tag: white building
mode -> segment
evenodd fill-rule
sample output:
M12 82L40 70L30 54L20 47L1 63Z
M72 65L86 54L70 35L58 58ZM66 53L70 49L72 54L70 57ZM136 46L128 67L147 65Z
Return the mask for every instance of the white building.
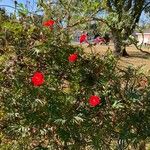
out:
M144 43L142 44L148 44L149 46L150 42L150 28L148 29L146 29L142 32L144 33L138 33L138 32L134 34L137 36L137 40L139 41L139 45L140 44Z

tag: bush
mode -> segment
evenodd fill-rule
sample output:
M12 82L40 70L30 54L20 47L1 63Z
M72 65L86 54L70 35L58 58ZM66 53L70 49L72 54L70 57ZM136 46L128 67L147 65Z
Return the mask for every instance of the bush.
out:
M13 20L9 20L1 24L1 28L5 35L9 37L3 47L10 50L3 53L8 57L2 61L0 78L1 78L0 94L1 100L1 122L0 126L1 130L1 149L41 149L84 149L88 148L93 149L109 149L111 148L122 149L132 143L137 144L146 139L150 136L150 107L150 84L149 86L150 79L138 70L131 67L122 70L117 67L117 60L110 50L102 57L97 54L86 54L81 47L70 45L67 36L64 29L60 28L57 22L50 27L43 27L42 24L29 24L26 22L17 22Z

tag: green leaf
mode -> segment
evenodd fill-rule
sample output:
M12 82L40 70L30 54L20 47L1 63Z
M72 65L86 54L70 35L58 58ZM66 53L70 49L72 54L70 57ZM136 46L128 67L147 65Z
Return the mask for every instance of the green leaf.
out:
M59 125L62 125L66 123L66 120L64 119L57 119L53 122Z
M75 116L74 118L74 122L78 124L84 121L84 119L79 116Z
M124 107L122 103L119 103L121 102L116 100L112 106L112 107L117 109L122 108Z

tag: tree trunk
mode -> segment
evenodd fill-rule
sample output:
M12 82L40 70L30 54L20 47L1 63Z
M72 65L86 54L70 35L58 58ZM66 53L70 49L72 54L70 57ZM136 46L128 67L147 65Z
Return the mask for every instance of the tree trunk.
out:
M114 31L112 32L113 34L112 33L113 37L114 47L115 50L114 51L116 55L123 56L129 56L129 54L127 53L125 44L123 43L121 37L118 35L121 35L121 33L117 34L119 33L114 33Z
M129 55L126 50L126 47L124 47L122 51L122 56L127 57L125 56L129 56Z

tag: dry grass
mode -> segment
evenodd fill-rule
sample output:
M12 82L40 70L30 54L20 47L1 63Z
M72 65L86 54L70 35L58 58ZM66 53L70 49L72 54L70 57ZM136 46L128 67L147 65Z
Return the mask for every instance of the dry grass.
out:
M125 66L134 65L132 66L137 67L144 66L142 67L144 72L147 73L150 69L150 56L147 56L149 55L143 53L138 50L133 46L129 46L128 48L127 46L127 52L129 53L130 57L122 57L119 61L118 65L122 67L127 67ZM94 48L92 48L94 52L99 53L101 55L102 55L108 50L108 46L112 51L114 49L113 44L108 45L110 46L102 45L97 45L92 47ZM84 44L85 50L87 53L91 52L91 49L85 45ZM150 52L150 50L147 46L147 48L141 48L144 50Z

